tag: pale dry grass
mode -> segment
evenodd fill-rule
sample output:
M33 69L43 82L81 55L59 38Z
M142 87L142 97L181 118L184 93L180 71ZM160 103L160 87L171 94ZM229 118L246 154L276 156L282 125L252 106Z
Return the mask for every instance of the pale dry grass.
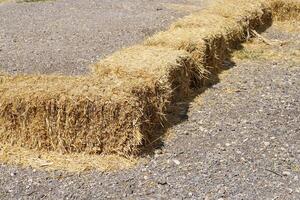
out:
M69 154L62 154L55 152L41 151L33 150L16 146L2 145L0 142L0 162L4 164L11 165L17 165L21 167L27 167L29 166L35 169L50 171L57 170L65 171L70 172L81 172L89 170L110 171L122 170L127 169L135 165L142 161L135 158L126 158L115 155L109 155L105 156L84 154L73 153Z
M242 49L234 52L233 55L233 59L236 60L245 60L243 61L251 60L262 61L267 60L280 61L295 62L300 63L300 49L290 49L280 50L279 47L282 46L288 45L292 43L295 43L297 41L272 41L271 45L263 43L263 42L258 39L255 39L241 45L244 47Z
M300 31L300 21L298 20L289 20L287 21L275 21L273 24L274 27L279 30L283 32L292 33L299 33Z

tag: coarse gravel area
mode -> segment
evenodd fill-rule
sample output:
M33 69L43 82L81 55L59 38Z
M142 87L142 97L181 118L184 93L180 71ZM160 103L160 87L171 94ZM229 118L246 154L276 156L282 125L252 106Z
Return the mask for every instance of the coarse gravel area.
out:
M141 42L144 38L153 34L158 31L163 30L172 22L178 18L189 13L189 11L174 9L169 9L168 5L173 4L184 4L197 6L200 8L204 7L206 0L126 0L122 1L118 0L56 0L52 1L45 1L26 3L17 3L13 1L0 4L0 70L13 74L23 74L25 73L77 75L85 74L89 72L89 65L119 49Z
M271 28L262 36L271 41L275 40L290 41L279 45L274 45L272 57L265 56L259 58L233 59L234 63L230 69L223 72L220 76L221 81L197 96L189 105L187 119L172 127L173 136L165 142L163 149L158 149L153 157L149 158L149 162L142 163L132 169L115 172L101 172L93 171L76 174L60 172L46 172L30 169L0 165L0 199L221 199L296 199L300 199L300 62L296 59L300 49L300 38L299 33L287 33L275 28ZM287 59L275 59L276 54L285 55Z

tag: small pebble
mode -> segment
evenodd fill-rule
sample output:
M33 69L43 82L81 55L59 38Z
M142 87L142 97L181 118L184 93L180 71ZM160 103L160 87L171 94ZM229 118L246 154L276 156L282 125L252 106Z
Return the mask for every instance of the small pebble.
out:
M176 159L174 159L173 162L177 165L181 164L180 163L180 161Z
M11 176L16 176L18 174L15 172L10 173Z
M265 147L266 146L269 146L270 144L270 142L264 142Z
M282 174L282 175L287 176L291 175L291 173L287 171L283 171Z

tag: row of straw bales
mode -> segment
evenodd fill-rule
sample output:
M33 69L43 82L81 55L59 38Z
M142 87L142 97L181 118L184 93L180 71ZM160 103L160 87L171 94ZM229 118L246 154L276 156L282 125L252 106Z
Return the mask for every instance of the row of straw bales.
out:
M191 61L187 52L172 49L135 46L124 51L127 55L116 53L116 63L102 62L101 74L84 77L49 76L6 76L0 83L0 114L1 129L0 138L2 142L25 147L59 151L63 153L72 152L105 153L118 153L123 155L134 154L142 143L154 130L155 124L159 124L163 117L167 103L171 101L173 93L172 89L176 88L179 97L187 93L189 77L188 73ZM110 65L119 66L112 69Z
M109 154L134 155L138 153L142 145L149 143L153 140L153 135L165 124L165 115L170 104L187 96L193 87L201 87L210 83L221 69L222 64L227 57L232 48L249 37L250 29L257 29L268 25L272 19L272 9L276 9L276 16L281 16L279 10L274 2L284 3L286 1L272 0L220 0L205 10L183 18L171 25L169 30L158 33L144 41L144 43L117 52L100 61L92 67L93 74L85 77L78 77L31 75L16 76L0 75L0 139L1 143L24 147L65 153L74 152L83 152L97 154Z

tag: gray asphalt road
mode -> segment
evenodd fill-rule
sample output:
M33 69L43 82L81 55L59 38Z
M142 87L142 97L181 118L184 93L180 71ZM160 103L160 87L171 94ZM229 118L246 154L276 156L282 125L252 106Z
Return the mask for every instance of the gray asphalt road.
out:
M140 42L146 37L156 32L165 28L174 20L187 13L169 9L163 4L178 3L183 3L188 0L128 0L124 1L114 0L57 0L55 1L46 1L34 3L10 3L0 4L0 69L14 74L19 73L39 73L48 74L53 73L74 75L87 73L89 64L121 48ZM196 0L189 3L195 5L202 6L205 0Z
M58 172L49 173L0 165L0 199L150 199L271 199L300 199L300 92L300 63L298 57L300 46L299 32L293 33L285 33L273 28L263 35L270 40L277 39L290 42L270 46L271 52L256 47L254 53L246 49L247 54L240 53L241 60L236 60L236 66L225 72L221 75L221 82L208 89L191 102L187 120L178 124L173 127L174 136L148 163L140 165L130 170L111 173L90 172L82 174L69 174Z

